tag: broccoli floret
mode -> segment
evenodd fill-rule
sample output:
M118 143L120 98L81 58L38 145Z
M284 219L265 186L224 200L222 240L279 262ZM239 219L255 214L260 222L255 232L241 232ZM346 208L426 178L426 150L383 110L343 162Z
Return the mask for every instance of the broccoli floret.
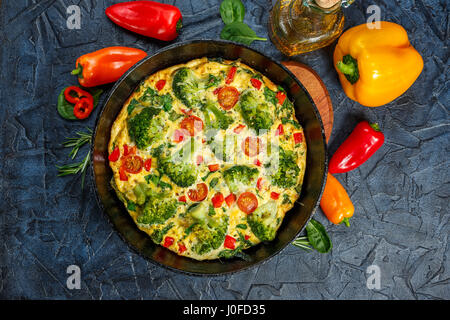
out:
M150 146L153 142L161 139L165 133L166 129L165 126L165 122L163 118L160 114L161 109L152 107L148 107L143 109L140 113L136 115L128 121L128 130L130 138L135 141L136 144L139 149L144 149Z
M247 216L247 221L250 228L256 237L262 241L272 241L275 237L278 226L281 219L277 219L277 205L275 201L270 200L270 201L260 206L252 213Z
M173 221L172 223L171 221L169 224L165 226L160 229L155 230L150 236L153 241L157 244L160 244L162 241L164 236L174 225Z
M192 150L192 145L194 141L192 140L186 143L179 151L180 157L176 157L165 154L162 151L159 155L158 160L158 165L161 173L165 174L176 184L181 187L188 187L192 185L197 179L198 173L197 166L187 159L191 154L187 148Z
M221 129L226 130L229 126L229 125L233 123L233 119L224 111L219 109L213 102L208 101L202 105L201 110L204 114L205 122L206 127L212 129ZM214 114L214 119L211 120L210 113Z
M253 129L257 132L260 130L266 130L270 129L273 123L273 113L269 105L265 102L261 103L255 95L255 91L251 90L247 90L240 96L239 105L239 109L242 116L244 120L249 127Z
M259 170L256 168L252 168L248 166L241 165L237 165L227 169L223 171L223 176L229 188L232 193L237 193L242 185L247 186L251 185L255 181L259 174Z
M202 255L221 246L224 241L228 227L228 217L224 215L218 217L209 215L209 206L203 202L189 209L188 213L196 223L192 228L191 233L194 233L197 240L197 242L193 247L194 252L200 255Z
M189 108L192 108L198 105L201 101L197 93L201 88L200 81L195 75L192 70L185 67L176 71L176 72L173 78L172 87L174 95L184 104Z
M280 147L279 150L279 163L277 171L271 175L271 181L274 185L285 188L289 188L297 184L298 180L298 176L300 171L300 169L297 164L297 159L293 151L286 151Z
M146 196L146 200L141 213L137 218L137 222L141 224L151 225L154 224L163 224L176 213L178 202L177 200L163 193L155 193L149 192Z

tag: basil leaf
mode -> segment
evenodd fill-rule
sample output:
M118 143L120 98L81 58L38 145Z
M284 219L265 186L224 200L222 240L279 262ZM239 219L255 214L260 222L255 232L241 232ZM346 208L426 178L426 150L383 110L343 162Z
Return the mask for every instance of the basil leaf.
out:
M224 23L226 24L230 24L237 21L242 22L243 22L245 13L245 8L241 0L223 0L220 6L220 14Z
M241 43L246 45L250 45L254 40L266 41L268 39L264 38L258 37L254 31L246 24L242 22L236 22L238 21L232 23L225 26L221 32L220 37L225 40L229 40Z
M319 222L313 219L312 218L306 227L307 236L310 243L317 251L321 253L325 253L329 252L332 248L332 243L323 225Z

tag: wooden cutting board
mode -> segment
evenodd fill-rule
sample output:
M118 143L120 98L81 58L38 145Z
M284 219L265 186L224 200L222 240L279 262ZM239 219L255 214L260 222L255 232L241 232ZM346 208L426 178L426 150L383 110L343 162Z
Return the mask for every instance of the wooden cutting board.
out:
M334 117L332 103L327 88L321 79L315 71L306 65L293 61L286 61L281 63L290 70L298 79L303 85L309 93L318 109L321 116L324 127L327 143L329 139L332 131Z

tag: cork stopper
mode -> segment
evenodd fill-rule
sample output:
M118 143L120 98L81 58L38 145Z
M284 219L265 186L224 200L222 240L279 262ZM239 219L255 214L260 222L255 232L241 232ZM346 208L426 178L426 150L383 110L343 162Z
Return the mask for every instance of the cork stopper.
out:
M330 8L334 6L342 0L315 0L315 1L317 4L319 6L326 9Z

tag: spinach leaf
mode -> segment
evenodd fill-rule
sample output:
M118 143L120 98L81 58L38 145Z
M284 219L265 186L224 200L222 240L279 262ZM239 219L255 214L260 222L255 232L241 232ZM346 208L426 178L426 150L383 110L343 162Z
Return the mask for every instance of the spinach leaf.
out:
M139 105L139 103L136 99L132 99L129 104L127 108L128 115L132 115L131 114L137 105Z
M332 243L323 225L319 222L313 219L312 218L306 227L307 236L310 243L317 251L321 253L325 253L329 252L332 248Z
M136 204L132 201L128 200L127 203L127 209L131 211L136 211Z
M64 92L66 88L64 88L61 92L58 97L57 110L60 116L68 120L79 120L75 116L73 112L74 105L70 103L65 99Z
M268 39L264 38L258 37L254 31L245 23L236 21L232 23L225 26L221 32L220 37L225 40L229 40L241 43L246 45L250 45L254 40L266 41Z
M278 101L278 99L276 97L276 93L267 87L264 87L264 96L266 100L266 101L270 102L274 105L276 106Z
M237 21L239 22L243 22L245 13L245 8L241 0L223 0L220 6L220 14L224 23L227 25Z
M236 227L242 229L247 229L247 225L245 224L237 224Z

